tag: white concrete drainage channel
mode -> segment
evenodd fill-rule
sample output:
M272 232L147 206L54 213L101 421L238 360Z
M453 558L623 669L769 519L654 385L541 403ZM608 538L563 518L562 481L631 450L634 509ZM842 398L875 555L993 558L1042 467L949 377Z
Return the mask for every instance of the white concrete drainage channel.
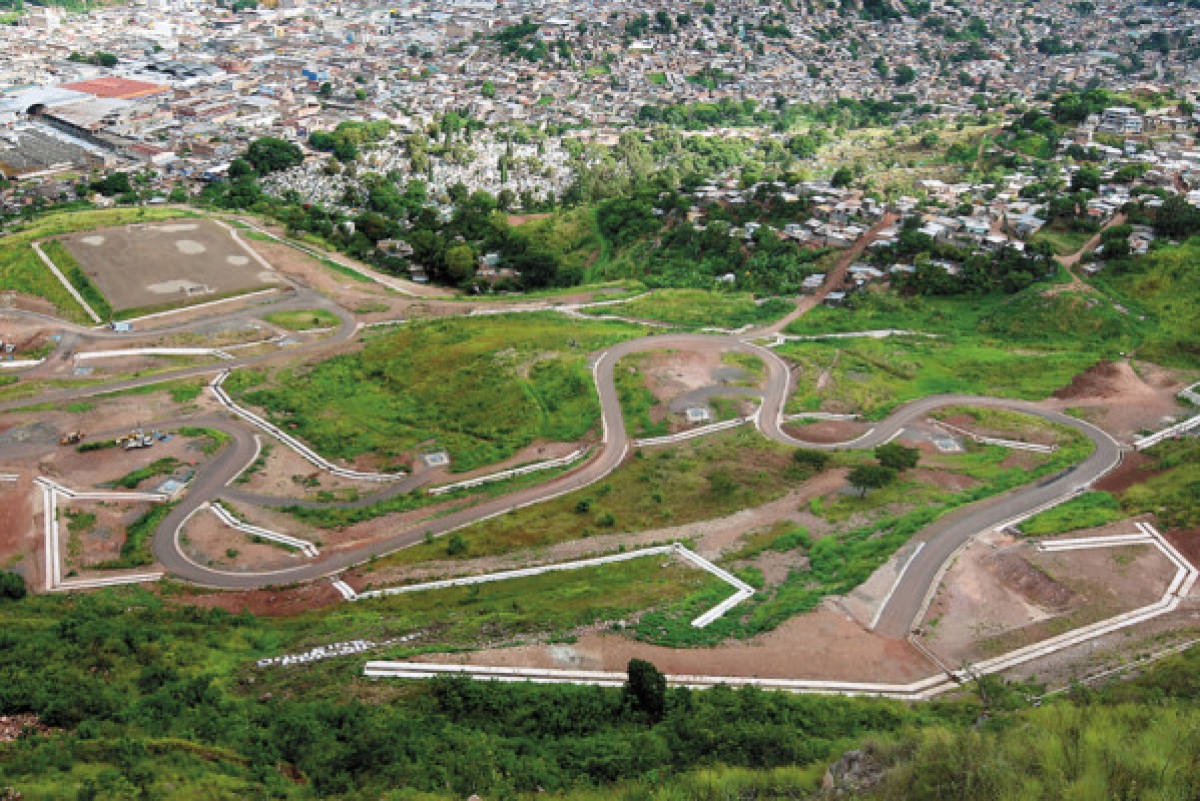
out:
M1085 539L1052 541L1039 546L1048 551L1062 551L1085 548L1112 547L1143 543L1155 546L1177 567L1176 572L1160 600L1149 605L948 673L940 673L910 684L893 684L793 679L774 679L744 676L667 675L670 685L702 689L722 685L733 687L747 686L801 693L884 696L912 700L923 700L956 688L976 677L998 672L1128 627L1172 611L1190 591L1200 574L1154 527L1146 523L1136 522L1137 533ZM424 679L443 674L463 674L474 678L508 682L561 683L619 686L625 682L625 673L616 672L390 661L369 661L364 667L364 675L372 677Z
M306 556L314 558L320 555L315 544L307 540L294 537L246 523L233 515L218 502L211 502L204 505L211 512L223 523L231 528L253 536L272 541L300 551Z
M167 500L167 496L160 493L95 491L74 491L46 477L38 476L33 481L43 492L43 522L45 542L45 589L50 592L93 588L156 581L163 577L161 572L123 573L97 577L63 580L62 567L57 505L59 496L75 500L120 501L147 501L160 503Z
M385 482L403 479L406 474L398 473L363 472L341 467L325 459L303 443L257 415L234 403L221 386L230 374L226 369L208 386L214 395L223 406L248 422L278 439L315 466L341 477L357 480Z
M462 489L471 488L488 483L545 470L569 465L581 458L587 453L588 448L580 448L562 457L541 461L481 476L431 488L427 490L427 494L438 495Z
M1045 454L1054 453L1059 447L1055 445L1047 445L1022 441L983 436L967 429L947 422L930 418L928 422L934 426L950 432L965 436L979 443L999 446L1011 449L1024 450Z
M752 587L732 574L710 562L679 543L670 545L657 546L606 556L443 580L356 593L345 581L333 580L333 586L348 600L361 600L445 588L467 586L534 576L552 572L569 571L630 560L653 555L669 554L678 556L731 585L735 590L733 595L691 621L692 627L704 628L755 593Z

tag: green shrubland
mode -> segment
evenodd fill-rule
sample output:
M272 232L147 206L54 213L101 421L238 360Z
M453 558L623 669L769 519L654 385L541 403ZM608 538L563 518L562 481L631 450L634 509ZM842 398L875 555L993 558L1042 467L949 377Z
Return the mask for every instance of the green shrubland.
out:
M320 363L280 370L264 381L262 374L236 372L227 387L250 403L265 408L275 423L291 430L328 458L352 459L369 453L389 467L401 464L418 448L444 448L450 453L454 470L463 471L502 460L536 440L578 441L599 423L599 405L587 361L588 353L642 333L641 329L621 323L583 323L551 314L521 314L419 322L367 342L360 352L337 356Z

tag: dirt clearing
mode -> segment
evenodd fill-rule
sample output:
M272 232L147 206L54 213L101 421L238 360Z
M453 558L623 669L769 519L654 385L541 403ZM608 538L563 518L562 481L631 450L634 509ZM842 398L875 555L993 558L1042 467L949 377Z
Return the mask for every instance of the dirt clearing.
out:
M62 236L60 240L116 311L197 302L210 297L280 284L281 278L274 270L265 268L219 224L203 218L182 218L163 222L134 224Z

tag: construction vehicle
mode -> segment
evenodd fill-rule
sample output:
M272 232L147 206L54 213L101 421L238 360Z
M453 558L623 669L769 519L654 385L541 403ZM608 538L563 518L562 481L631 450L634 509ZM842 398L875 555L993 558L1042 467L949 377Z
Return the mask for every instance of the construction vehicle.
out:
M80 443L84 437L84 432L76 430L66 433L59 439L59 444L63 446L74 445Z
M117 438L117 443L121 445L124 450L131 450L152 447L156 440L154 434L145 434L140 430L136 430L127 435Z

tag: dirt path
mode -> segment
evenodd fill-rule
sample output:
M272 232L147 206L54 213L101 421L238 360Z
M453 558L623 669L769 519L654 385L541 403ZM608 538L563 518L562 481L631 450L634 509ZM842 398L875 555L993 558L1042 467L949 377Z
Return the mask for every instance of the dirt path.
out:
M1113 226L1123 224L1127 218L1125 214L1118 212L1106 224L1077 251L1066 256L1055 256L1056 260L1072 275L1075 284L1079 284L1081 291L1091 291L1091 287L1083 283L1076 273L1072 268L1079 262L1085 252L1095 249L1101 240L1103 231Z
M780 333L791 323L820 303L832 291L843 284L849 267L876 238L881 231L899 220L899 215L889 212L859 238L842 254L834 268L829 272L823 285L814 295L800 297L794 310L769 326L748 333L747 337L767 336Z

